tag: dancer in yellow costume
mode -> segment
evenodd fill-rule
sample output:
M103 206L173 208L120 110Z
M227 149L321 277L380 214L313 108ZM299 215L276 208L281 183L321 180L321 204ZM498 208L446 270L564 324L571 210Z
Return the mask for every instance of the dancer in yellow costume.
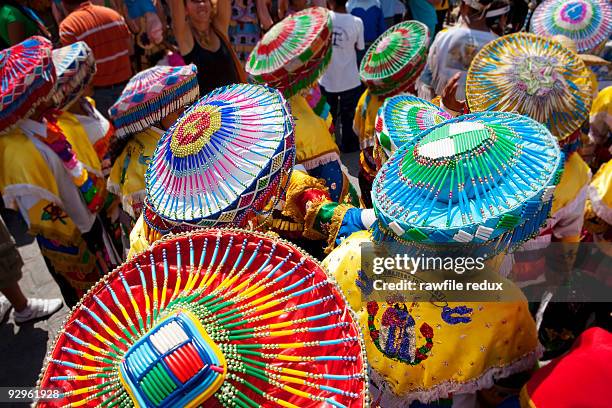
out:
M360 67L360 76L362 81L367 87L358 102L354 116L353 129L359 140L360 150L360 161L359 182L366 206L371 207L370 194L372 183L376 174L376 166L373 151L375 142L376 116L385 99L392 96L404 93L417 94L413 86L424 68L429 42L428 28L423 24L416 21L406 21L389 28L369 47L365 54Z
M105 191L98 158L86 134L71 132L72 128L61 128L58 118L62 113L52 108L66 99L51 92L56 76L60 77L62 86L55 89L63 95L78 95L87 84L86 75L93 69L86 58L81 58L90 50L78 44L71 46L73 52L59 50L66 60L56 69L51 60L51 45L46 39L34 37L6 51L1 73L3 81L18 83L26 80L26 76L33 78L25 94L17 95L3 109L14 112L12 119L18 121L12 129L5 127L0 138L1 189L6 206L20 212L28 224L30 232L36 236L43 255L51 272L58 280L67 304L72 306L87 289L113 266L117 260L96 214L104 207ZM79 77L82 81L63 81L65 75ZM27 100L27 109L20 109L23 102ZM32 72L23 72L26 65ZM14 70L17 63L21 69Z
M597 171L590 184L588 190L588 198L585 211L585 227L587 231L591 233L593 242L598 243L612 242L612 161L608 161ZM612 252L609 245L604 245L599 246L608 256L612 256Z
M399 147L378 173L372 192L376 219L372 230L353 233L328 255L323 263L339 284L358 317L364 333L371 372L372 401L380 407L406 407L416 400L426 404L448 397L461 406L476 406L476 391L492 387L496 380L533 368L541 352L535 324L529 312L526 300L514 285L499 274L505 251L514 249L532 235L545 220L552 204L552 193L561 171L559 148L553 136L537 122L516 114L488 112L466 115L445 121L417 135L405 145ZM424 260L428 257L482 257L485 267L480 271L443 270L439 267L429 270L417 269L413 282L444 282L446 278L458 282L499 282L504 287L503 291L470 300L468 293L442 289L436 293L423 293L429 301L419 301L407 291L381 292L375 281L394 282L384 274L376 275L373 267L379 255L392 257L404 254ZM532 185L521 183L518 170L529 166L533 179ZM485 191L482 183L495 173L497 183ZM495 165L494 157L501 159L504 165ZM520 187L512 193L505 188L511 186ZM469 178L477 170L482 178ZM468 301L457 301L457 293ZM502 160L510 155L516 160ZM494 296L501 296L502 301L495 301Z
M496 110L517 112L528 116L544 124L559 141L565 158L563 175L555 192L551 217L538 236L524 245L524 251L540 250L548 247L553 240L569 243L580 242L587 188L591 177L590 169L576 151L581 141L581 127L588 118L593 92L588 68L577 55L557 41L531 34L521 33L502 37L489 43L476 55L469 70L466 85L467 101L470 111ZM517 279L526 282L536 282L542 279L544 258L541 251L539 258L527 257L518 251L515 255L516 264L514 269ZM491 64L492 59L498 63Z
M183 110L197 99L199 94L196 74L198 69L193 65L176 67L162 66L153 67L139 73L130 80L118 100L108 111L116 129L116 138L114 144L115 157L108 181L109 191L119 197L124 211L128 214L131 221L126 227L128 232L140 215L145 197L145 185L144 176L151 157L164 130L170 127Z
M356 186L352 186L340 159L340 151L330 130L331 115L319 110L313 110L313 94L316 94L317 81L327 66L331 57L331 38L332 34L331 19L327 10L320 7L311 7L287 17L275 25L257 44L251 53L246 66L251 82L268 85L280 90L288 101L296 123L296 163L302 165L311 176L324 180L332 200L338 202L351 202L356 205L360 204L354 198L359 195Z
M594 169L598 168L600 164L607 162L612 156L611 151L612 139L610 136L612 129L612 85L601 90L593 102L590 114L589 141L593 157L589 163Z
M85 42L80 41L53 51L53 61L58 75L53 98L54 107L62 110L62 114L58 117L58 124L72 139L81 138L85 135L97 155L100 162L105 160L110 140L114 133L114 130L110 123L95 107L95 101L86 95L91 91L91 80L96 71L96 67L93 53ZM82 157L90 167L95 164L95 159ZM81 153L89 156L90 151ZM74 131L77 135L71 136Z
M345 214L352 205L333 202L324 180L315 178L309 175L303 166L294 164L294 152L282 166L289 169L281 174L280 189L275 192L269 200L258 199L249 217L241 217L239 211L235 217L240 219L238 226L244 226L276 232L285 238L318 240L327 239L327 234L313 230L307 227L313 224L317 216L316 212L326 203L325 212L331 217L335 206L343 209ZM179 222L171 219L155 206L145 202L143 214L136 223L130 235L130 255L141 252L167 232L199 227L211 226L209 221L203 222L195 218L186 219ZM208 142L212 147L226 138L228 132L237 132L233 139L228 139L223 146L231 151L240 151L243 141L252 139L242 135L234 125L221 127L211 134ZM186 129L180 124L201 116L196 112L187 112L178 120L176 125L163 136L163 140L173 139L178 132L186 132L184 140L200 140L206 131L203 127ZM278 118L272 110L268 116L262 115L257 121L257 129L261 129L258 138L259 149L265 147L270 134L278 125ZM256 163L246 162L240 170L250 176L241 182L246 186L256 183L268 183L269 176L258 174L258 167ZM212 166L210 157L205 164L194 161L190 162L184 171L189 174L207 173L207 167ZM216 172L206 178L207 187L214 186L218 183L225 183L223 174ZM203 97L198 103L207 106L205 102L212 98L217 98L227 92L231 94L229 89L219 88L212 93ZM297 126L289 117L281 122L290 130L290 142L293 143ZM222 217L212 225L237 225L232 221L228 221L226 217ZM232 213L231 203L220 208L222 212ZM286 112L289 112L288 102L283 98L280 104ZM157 152L150 163L159 161L164 152ZM148 183L147 196L154 196L154 188ZM175 198L184 197L189 191L175 192ZM248 92L257 94L254 90L269 89L251 85L253 90ZM247 127L243 132L248 136L252 129ZM239 176L238 172L232 172L232 176ZM249 105L241 101L239 106ZM228 121L233 117L228 114ZM225 116L220 116L222 123ZM246 109L245 116L250 111Z

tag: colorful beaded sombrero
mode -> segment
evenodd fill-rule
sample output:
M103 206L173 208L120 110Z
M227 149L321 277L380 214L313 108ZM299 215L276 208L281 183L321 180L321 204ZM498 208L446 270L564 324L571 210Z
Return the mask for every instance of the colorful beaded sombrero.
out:
M34 36L10 48L0 51L0 76L2 83L0 87L0 132L20 120L29 116L41 102L45 101L51 93L56 79L56 75L51 56L52 50L52 43L44 37Z
M326 9L319 7L310 7L284 19L272 27L258 43L252 51L246 64L246 70L251 80L256 83L266 84L282 91L287 98L306 88L316 81L327 66L331 58L332 49L331 44L332 26L330 14Z
M55 90L53 94L53 100L57 108L62 109L68 106L79 98L84 89L88 86L96 71L96 65L92 50L89 47L85 42L80 41L58 49L53 50L52 55L53 63L55 67L57 79Z
M120 137L139 132L148 128L169 114L189 105L198 99L199 93L197 78L197 68L192 63L191 65L174 67L166 66L155 66L139 73L130 79L118 100L109 108L109 114L116 129L116 135Z
M465 115L446 121L418 135L413 142L400 147L378 173L373 185L373 203L378 221L374 235L377 240L389 239L424 247L455 243L462 243L458 247L463 249L472 247L480 256L489 257L520 244L536 233L547 218L552 204L553 192L562 172L563 156L555 139L544 126L526 117L512 113L484 112Z
M576 55L556 42L533 34L519 33L499 38L486 45L474 58L468 72L466 83L466 97L471 112L489 110L515 112L526 115L543 124L561 141L579 129L589 115L592 99L592 87L587 68Z
M423 131L451 118L451 115L439 107L427 101L417 97L408 95L399 95L385 99L383 105L379 110L377 115L375 128L376 136L376 145L380 147L387 158L390 157L395 150L406 143L413 141L416 136Z
M580 53L597 53L612 33L612 6L608 0L571 0L567 1L551 0L544 0L535 10L531 19L530 31L536 34L544 36L564 35L574 40Z
M107 275L90 290L73 310L56 339L40 375L39 388L59 392L59 398L39 402L44 407L74 406L205 407L252 407L281 406L289 408L326 406L360 408L369 406L365 350L359 326L343 295L316 261L287 242L266 235L238 230L210 230L161 239L150 250L135 257Z
M373 94L389 96L402 92L415 82L423 69L425 65L429 43L429 36L427 26L417 21L406 21L393 26L384 32L368 49L361 63L360 74L362 80Z
M147 195L147 206L164 220L179 224L209 227L219 225L244 226L249 219L263 209L273 199L280 199L283 177L289 175L293 167L295 158L294 123L285 100L278 90L258 85L237 84L216 89L191 106L161 138L145 176ZM167 232L159 225L155 225L149 216L149 225L160 232Z

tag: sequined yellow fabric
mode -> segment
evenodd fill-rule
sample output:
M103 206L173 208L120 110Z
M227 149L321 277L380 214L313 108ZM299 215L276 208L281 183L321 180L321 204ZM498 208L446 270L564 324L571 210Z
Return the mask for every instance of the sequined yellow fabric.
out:
M504 293L515 301L500 303L487 302L437 303L428 302L391 304L376 302L369 304L362 302L362 292L357 282L361 280L359 272L361 268L361 253L360 244L371 242L371 234L364 230L350 236L325 259L323 264L337 281L352 307L357 313L364 335L369 363L373 371L373 378L383 379L396 397L410 399L412 393L419 393L421 400L431 400L443 397L449 392L470 392L491 381L492 375L507 375L527 369L536 361L538 344L535 324L528 310L528 305L517 288L494 272L488 272L487 279L491 281L503 282L508 291ZM383 353L375 341L389 335L389 328L381 323L385 313L394 312L390 309L408 312L414 321L410 342L415 348L412 352L412 360ZM455 313L461 310L472 310L461 315L470 321L449 323L449 316L445 306ZM442 274L431 274L423 276L426 280L440 278ZM371 314L373 318L374 331L368 319ZM502 260L497 257L489 262L498 263Z
M140 215L133 228L129 235L130 247L127 259L130 259L134 256L142 252L146 251L154 240L150 233L150 229L144 221L143 215Z
M79 160L91 171L95 172L99 177L101 174L101 164L98 156L90 141L85 129L74 114L64 111L59 117L57 122L67 139L71 144Z
M581 189L589 182L590 176L590 171L588 166L580 156L579 154L575 152L570 155L566 160L563 173L560 181L554 193L552 209L553 214L573 201L578 195Z
M598 200L602 203L596 207L598 207L598 212L604 212L600 216L607 216L608 219L612 219L612 160L606 163L598 170L591 183L591 190L589 196L593 199Z
M63 245L72 246L81 242L81 234L71 219L60 206L61 202L55 178L37 148L19 128L0 134L0 189L7 207L24 212L32 235L40 234L48 239L60 241ZM34 203L27 208L23 208L19 202L20 198L27 197Z
M379 109L384 101L384 99L375 95L371 95L367 89L359 99L355 112L353 128L359 140L361 150L374 145L376 116Z
M321 158L323 164L332 160L325 160L325 156L329 154L339 154L339 150L332 136L329 132L329 127L325 120L324 120L313 111L304 97L300 95L295 95L288 100L291 106L291 111L295 119L296 163L314 162Z
M134 218L140 213L145 194L145 182L144 178L147 167L159 140L161 132L150 128L142 132L138 133L132 137L114 163L109 176L108 185L110 191L121 198L122 203L124 210Z

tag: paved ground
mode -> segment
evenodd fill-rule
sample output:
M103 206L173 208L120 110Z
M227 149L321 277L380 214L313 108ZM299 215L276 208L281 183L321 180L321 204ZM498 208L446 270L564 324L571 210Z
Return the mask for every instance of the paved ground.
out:
M0 386L7 387L13 386L30 387L35 385L49 345L61 326L63 319L68 315L68 309L64 306L61 310L47 320L20 326L15 325L11 316L4 322L0 324L0 359L2 367L0 371ZM61 297L59 289L49 273L43 260L36 242L31 240L25 233L25 229L17 219L10 217L6 217L9 228L18 241L19 249L25 264L20 285L26 296L31 297L48 298Z
M47 350L59 329L63 320L67 317L68 309L64 306L60 311L47 320L21 326L15 325L11 316L4 322L0 323L0 359L2 368L0 370L0 386L19 386L23 387L35 385L45 357ZM25 265L23 271L23 278L20 282L21 288L28 297L50 298L61 297L59 289L49 273L41 256L38 246L26 233L25 226L13 213L2 213L7 225L16 239ZM343 161L353 176L357 176L358 166L358 153L343 154Z

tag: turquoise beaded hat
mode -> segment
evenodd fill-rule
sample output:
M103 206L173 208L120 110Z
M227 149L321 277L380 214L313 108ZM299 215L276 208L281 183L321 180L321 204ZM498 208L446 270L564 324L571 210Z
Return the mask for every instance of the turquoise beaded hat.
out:
M56 69L57 79L55 89L53 95L53 100L56 108L61 109L65 109L79 98L84 90L90 83L96 71L96 65L93 53L89 46L84 41L79 41L70 45L58 49L54 49L52 53L53 63Z
M145 221L154 229L163 233L180 228L223 226L246 226L248 222L263 211L269 203L280 200L294 164L295 154L294 123L287 102L278 90L258 85L236 84L217 89L203 97L189 108L161 138L145 175L146 197Z
M390 240L418 246L425 249L458 243L460 249L472 248L478 256L490 257L509 248L513 248L532 237L548 217L552 204L553 192L562 172L563 156L554 136L542 125L527 117L510 113L484 112L465 115L443 122L417 136L413 141L399 148L379 172L374 182L372 196L377 219L374 236L377 241Z
M398 147L403 146L405 143L410 142L421 132L451 118L451 115L439 107L427 101L417 97L409 95L398 95L386 99L378 112L375 125L375 131L376 137L375 142L378 155L382 155L382 162L384 163Z
M358 322L338 287L314 259L288 242L263 234L232 229L209 229L159 240L148 250L120 266L91 288L68 317L48 354L37 385L55 398L37 402L39 407L140 407L144 408L199 407L324 407L367 408L369 404L366 351Z

